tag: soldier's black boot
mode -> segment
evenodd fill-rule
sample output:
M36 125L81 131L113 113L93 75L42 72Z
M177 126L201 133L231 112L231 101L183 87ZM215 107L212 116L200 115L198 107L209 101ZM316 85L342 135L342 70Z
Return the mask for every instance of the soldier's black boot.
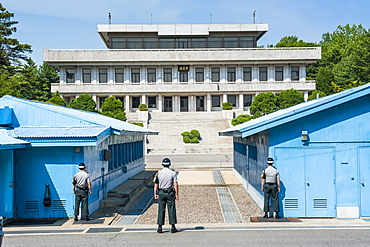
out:
M74 218L75 223L77 220L78 222L78 217L76 215Z
M266 211L265 214L263 217L264 218L268 218L268 213Z
M275 219L278 219L279 218L278 213L275 213Z
M163 225L158 225L157 233L163 233L162 226Z
M175 233L178 232L178 231L175 226L175 224L173 224L171 229L171 233Z

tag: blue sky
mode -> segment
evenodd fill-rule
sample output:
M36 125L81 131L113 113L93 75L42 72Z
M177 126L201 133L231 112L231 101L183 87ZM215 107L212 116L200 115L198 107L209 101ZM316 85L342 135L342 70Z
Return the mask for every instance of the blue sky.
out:
M3 7L16 15L12 20L19 21L16 32L12 37L17 38L20 42L32 45L33 53L28 55L39 65L43 60L43 49L106 49L97 32L97 24L108 24L108 13L112 14L112 24L210 24L228 24L253 23L252 12L256 9L256 23L269 23L269 32L259 41L259 45L276 44L283 36L295 35L307 42L319 42L323 33L334 31L338 25L355 24L361 24L366 28L370 28L370 20L368 13L370 6L370 0L299 0L214 0L190 0L184 1L162 0L31 0L2 0Z

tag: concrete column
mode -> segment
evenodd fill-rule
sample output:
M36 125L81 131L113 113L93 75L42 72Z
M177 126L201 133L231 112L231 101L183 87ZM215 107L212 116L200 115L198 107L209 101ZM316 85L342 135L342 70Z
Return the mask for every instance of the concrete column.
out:
M206 97L206 110L207 112L211 112L212 104L211 98L211 94L209 92Z
M162 95L158 95L158 108L159 112L163 112L163 96Z
M141 104L146 104L146 96L144 93L141 97Z
M109 66L108 69L108 76L107 80L108 78L107 84L113 84L115 80L115 68L113 66Z
M130 97L127 93L125 96L125 103L124 108L125 106L125 112L128 113L130 112Z
M189 97L189 111L192 112L196 112L196 97L197 96L191 95Z
M306 67L303 63L300 67L300 81L306 81Z
M224 93L222 99L222 103L228 102L227 101L227 95L228 94ZM222 108L222 105L221 106Z
M308 99L308 91L305 91L304 94L304 101L307 101Z
M239 105L239 110L242 111L243 111L244 107L244 100L243 93L239 93L239 103L238 101Z

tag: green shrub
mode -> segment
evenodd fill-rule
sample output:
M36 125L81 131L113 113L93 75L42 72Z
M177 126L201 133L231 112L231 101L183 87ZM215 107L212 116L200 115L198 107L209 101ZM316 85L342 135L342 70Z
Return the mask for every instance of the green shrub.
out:
M139 110L142 111L148 111L147 105L145 104L140 104L139 106Z
M194 135L190 133L189 136L190 139L193 139L194 137Z
M190 143L199 143L199 139L197 137L193 137L195 138L190 139Z
M231 123L233 126L249 121L254 118L252 117L254 116L252 116L245 114L244 115L240 115L236 118L232 119Z
M183 136L183 142L186 143L190 143L191 141L189 137L190 136Z
M195 137L199 138L200 136L200 132L199 131L194 129L195 130L191 130L190 133Z
M231 110L233 108L233 104L229 102L224 102L222 105L223 110Z
M186 131L180 134L183 136L189 136L190 132Z
M144 124L139 122L129 122L132 124L137 125L143 127L144 127Z

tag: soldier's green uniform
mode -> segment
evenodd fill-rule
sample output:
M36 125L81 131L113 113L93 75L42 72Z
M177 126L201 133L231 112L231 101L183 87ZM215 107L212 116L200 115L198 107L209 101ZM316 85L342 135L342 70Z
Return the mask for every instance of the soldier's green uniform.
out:
M162 225L164 225L165 220L165 216L166 204L168 209L169 222L172 226L171 233L178 232L174 225L177 224L176 210L175 201L178 196L177 185L178 180L177 173L173 170L168 167L171 163L167 158L163 160L162 165L165 167L157 173L154 179L155 187L155 196L158 200L158 213L157 224L159 225L157 233L162 233ZM168 163L164 163L168 161Z

